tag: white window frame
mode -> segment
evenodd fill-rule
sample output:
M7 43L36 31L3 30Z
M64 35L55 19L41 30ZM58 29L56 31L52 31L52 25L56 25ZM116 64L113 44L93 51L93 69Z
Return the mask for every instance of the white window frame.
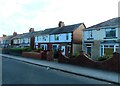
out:
M93 32L94 31L90 30L88 32L88 37L86 38L93 38Z
M40 47L41 49L42 47L41 46L44 46L44 50L47 50L47 44L41 44ZM46 47L46 48L45 49L45 47Z
M110 38L106 36L107 34L106 33L107 31L111 31L113 28L106 28L105 30L105 37L108 38ZM114 27L116 33L115 37L117 37L117 29L115 28ZM111 37L112 37L112 36L111 35Z
M105 45L109 46L108 47L109 49L111 45L115 47L113 48L115 53L118 45L119 47L119 44L101 44L100 47L100 56L104 56L105 55L104 48L105 50ZM103 48L103 55L101 55L101 45Z

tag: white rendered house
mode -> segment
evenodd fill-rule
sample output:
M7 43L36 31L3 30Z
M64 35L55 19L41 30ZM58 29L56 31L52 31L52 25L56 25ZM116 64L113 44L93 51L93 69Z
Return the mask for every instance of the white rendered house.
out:
M83 51L84 51L88 54L94 59L96 59L101 56L101 57L106 55L110 55L115 52L118 52L119 48L119 42L118 40L120 36L120 28L118 23L120 20L120 18L114 18L109 20L108 20L104 22L98 24L87 28L83 31Z

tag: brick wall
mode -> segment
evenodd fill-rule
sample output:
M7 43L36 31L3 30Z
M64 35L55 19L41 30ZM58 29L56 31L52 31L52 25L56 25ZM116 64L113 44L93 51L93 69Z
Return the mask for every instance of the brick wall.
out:
M102 61L95 61L89 58L88 58L83 54L78 55L80 56L73 58L75 57L69 58L64 56L59 53L59 57L58 62L68 63L71 64L81 66L92 68L104 70L111 71L120 72L120 54L116 53L114 53L112 58Z

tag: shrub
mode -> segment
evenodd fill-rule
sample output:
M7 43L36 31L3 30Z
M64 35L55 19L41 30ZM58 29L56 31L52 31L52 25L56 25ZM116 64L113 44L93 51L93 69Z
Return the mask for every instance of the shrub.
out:
M39 48L38 47L37 51L43 51L43 49Z
M106 57L98 57L98 61L103 61L107 59Z
M76 54L72 54L72 53L68 55L68 57L73 58L75 58L79 56L81 54L78 52L74 53Z
M79 51L78 53L77 51L74 56L77 57L80 55Z
M20 53L25 52L30 52L32 49L28 47L26 48L10 48L9 51L12 52Z
M29 47L26 48L23 48L23 51L29 52L33 50Z

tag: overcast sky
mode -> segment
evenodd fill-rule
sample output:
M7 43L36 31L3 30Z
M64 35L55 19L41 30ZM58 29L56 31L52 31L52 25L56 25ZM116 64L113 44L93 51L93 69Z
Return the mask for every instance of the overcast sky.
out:
M57 27L59 21L64 21L65 25L69 25L77 23L83 23L88 27L90 26L104 21L118 16L118 1L120 0L0 0L0 36L2 36L2 34L10 35L15 31L20 34L20 33L24 33L29 31L29 28L33 27L36 31L41 30L43 30L47 28Z

